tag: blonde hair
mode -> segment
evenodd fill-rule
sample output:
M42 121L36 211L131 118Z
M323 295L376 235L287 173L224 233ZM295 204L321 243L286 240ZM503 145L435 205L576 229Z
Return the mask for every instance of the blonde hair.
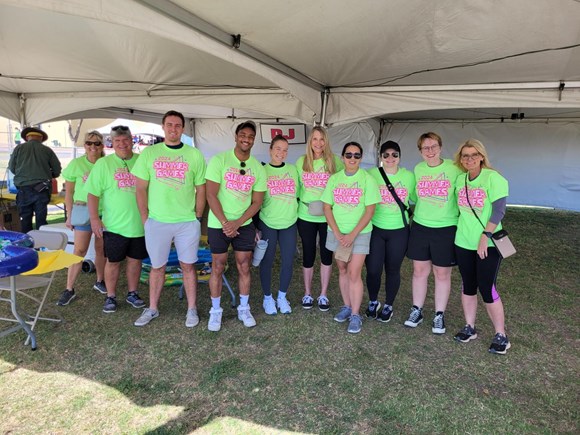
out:
M468 139L458 147L458 149L454 156L454 162L456 166L464 172L467 172L461 162L461 155L464 148L469 147L475 148L477 151L483 158L482 162L480 164L481 168L494 169L490 164L487 152L483 144L479 140L473 139Z
M88 131L85 135L84 139L83 144L87 141L88 141L92 138L98 138L99 141L103 144L103 148L101 152L101 157L105 157L104 146L104 138L103 134L95 130L91 131Z
M314 158L314 153L312 149L311 143L314 133L318 132L322 135L325 145L322 157L324 161L325 168L328 173L333 174L336 172L336 167L333 153L332 152L327 132L322 126L314 126L311 131L308 138L305 157L303 163L303 172L313 172L314 168L313 164Z

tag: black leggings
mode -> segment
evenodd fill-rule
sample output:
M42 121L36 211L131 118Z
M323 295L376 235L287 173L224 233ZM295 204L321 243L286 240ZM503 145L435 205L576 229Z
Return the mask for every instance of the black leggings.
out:
M316 255L316 249L317 233L319 237L320 256L322 264L328 266L332 265L332 252L325 247L327 236L327 222L319 223L311 222L300 219L298 219L297 224L298 228L298 232L301 238L303 251L303 268L313 268Z
M484 303L492 303L500 298L496 288L496 280L501 260L499 253L495 247L488 247L488 254L485 259L481 259L475 250L469 250L456 246L455 247L457 263L459 268L462 279L463 294L471 296L476 296L478 287Z
M385 270L385 279L386 305L393 305L395 299L399 290L401 279L401 266L407 250L407 246L409 235L409 228L404 228L393 230L386 230L373 226L370 244L370 251L365 260L367 271L366 282L370 300L375 301L377 300L380 287L382 271Z

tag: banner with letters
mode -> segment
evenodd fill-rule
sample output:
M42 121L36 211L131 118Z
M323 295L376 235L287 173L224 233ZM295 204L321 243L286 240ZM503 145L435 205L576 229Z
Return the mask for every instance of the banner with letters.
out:
M270 143L273 138L278 135L281 135L285 137L290 145L297 144L306 144L306 124L288 124L286 123L282 124L278 123L274 124L267 124L261 123L260 126L262 141L264 143Z

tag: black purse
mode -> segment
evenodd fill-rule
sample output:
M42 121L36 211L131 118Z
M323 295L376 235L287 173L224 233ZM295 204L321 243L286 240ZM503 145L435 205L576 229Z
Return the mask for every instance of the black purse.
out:
M405 227L409 226L407 219L406 214L407 212L410 220L413 215L412 211L409 207L404 204L398 196L394 187L390 181L383 167L378 167L379 171L382 176L389 191L398 205L401 211L403 220Z

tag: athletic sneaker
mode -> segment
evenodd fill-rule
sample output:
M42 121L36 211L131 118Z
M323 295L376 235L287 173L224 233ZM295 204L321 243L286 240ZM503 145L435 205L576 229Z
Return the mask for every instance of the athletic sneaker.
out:
M378 321L385 323L389 322L392 318L393 312L392 306L385 305L383 309L379 314L377 318Z
M477 338L477 332L474 328L467 324L454 336L454 340L458 341L459 342L466 343Z
M365 312L366 317L369 318L376 319L380 311L381 303L377 301L370 301L367 308Z
M337 322L342 323L350 319L351 317L352 311L351 307L346 306L342 306L339 312L334 316L334 320Z
M144 308L143 312L139 318L134 322L134 326L138 326L139 327L147 325L149 322L155 318L159 317L159 313L157 310L153 310L149 308Z
M266 314L269 315L276 315L277 311L276 304L272 296L268 296L264 296L263 303L263 308Z
M322 295L318 297L317 300L318 307L320 311L325 312L329 310L330 308L330 306L329 299L325 296Z
M74 289L71 290L65 289L60 298L55 305L60 306L65 306L69 304L76 296Z
M209 312L210 315L208 323L208 330L211 331L215 332L220 331L222 322L222 319L223 309L219 308L212 308Z
M104 295L107 294L107 290L104 281L96 281L94 285L93 284L93 289Z
M311 309L313 306L313 298L309 295L305 295L302 299L302 307L305 309Z
M286 297L280 297L280 295L277 299L277 304L278 308L282 314L290 314L292 311L291 307L288 300L287 301Z
M355 314L351 316L348 328L347 327L347 332L352 334L356 334L360 332L362 327L362 319L360 315Z
M132 292L128 292L126 299L127 304L128 303L135 308L136 308L140 309L145 307L145 303L140 297L137 292L133 291Z
M433 320L432 325L432 330L433 334L436 334L440 335L445 333L446 331L444 319L444 313L442 312L437 312Z
M199 324L199 318L197 310L194 308L190 309L188 309L186 316L185 326L189 328L193 328Z
M113 313L115 312L117 308L117 304L116 297L107 297L103 308L103 312L106 313Z
M242 321L245 327L249 327L248 328L256 326L256 322L254 318L251 313L249 305L243 306L239 305L237 308L238 314L238 320Z
M496 333L494 337L490 346L489 351L491 353L505 355L508 349L510 349L511 345L507 336L500 333Z
M413 328L417 327L419 324L423 322L423 320L422 309L414 305L413 306L409 317L404 323L405 326Z

